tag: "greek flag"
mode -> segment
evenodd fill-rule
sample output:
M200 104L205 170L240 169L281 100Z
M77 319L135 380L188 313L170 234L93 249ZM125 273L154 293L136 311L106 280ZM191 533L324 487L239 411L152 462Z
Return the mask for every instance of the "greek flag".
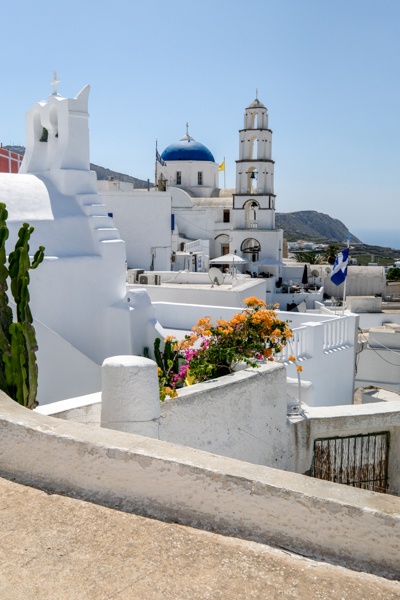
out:
M156 151L156 159L162 166L166 166L166 162L162 159L157 149Z
M344 282L346 278L347 274L348 258L349 252L349 248L345 249L336 256L335 262L333 266L331 277L331 281L337 286Z

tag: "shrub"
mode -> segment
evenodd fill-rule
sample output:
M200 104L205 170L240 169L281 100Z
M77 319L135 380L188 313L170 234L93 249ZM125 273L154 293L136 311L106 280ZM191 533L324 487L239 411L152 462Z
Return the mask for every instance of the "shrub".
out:
M165 352L160 354L161 361L157 361L159 368L160 397L162 401L167 395L172 397L177 395L176 388L185 385L189 385L222 376L231 373L240 362L255 368L259 366L260 361L267 360L273 361L293 335L287 321L278 320L276 312L256 297L250 297L243 301L247 307L228 321L219 319L214 326L209 317L201 318L192 329L193 333L180 342L171 336L165 339ZM155 344L155 356L159 350L160 339ZM170 359L164 360L168 353Z

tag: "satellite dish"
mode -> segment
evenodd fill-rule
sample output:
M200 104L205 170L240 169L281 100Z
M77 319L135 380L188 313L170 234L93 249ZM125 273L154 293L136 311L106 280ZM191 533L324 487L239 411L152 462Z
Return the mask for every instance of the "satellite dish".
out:
M312 270L311 273L312 277L319 277L319 271L317 270Z
M208 272L208 275L213 285L218 285L218 286L222 284L224 280L224 277L222 273L219 269L215 267L211 267Z
M329 275L331 273L332 269L330 267L326 267L325 270L325 272Z

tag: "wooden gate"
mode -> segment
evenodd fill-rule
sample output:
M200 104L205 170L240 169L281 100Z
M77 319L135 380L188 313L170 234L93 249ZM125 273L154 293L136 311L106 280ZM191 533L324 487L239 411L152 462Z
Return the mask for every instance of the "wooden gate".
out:
M388 465L389 443L390 436L389 432L381 432L354 436L319 439L314 441L314 455L311 473L313 477L378 492L385 493L388 486Z

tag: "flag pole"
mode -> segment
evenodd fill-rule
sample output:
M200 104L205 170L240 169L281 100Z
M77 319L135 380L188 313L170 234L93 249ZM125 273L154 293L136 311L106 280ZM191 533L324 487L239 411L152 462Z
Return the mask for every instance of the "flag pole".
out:
M159 189L158 188L157 183L157 162L158 142L156 137L156 145L155 162L155 184L154 182L155 190Z
M225 155L224 157L224 184L224 189L226 189L226 168Z
M346 297L346 292L347 276L347 272L348 266L347 264L346 271L346 276L344 282L343 296L342 309L342 317L344 314ZM348 233L347 238L347 249L349 249L350 245L350 236Z

